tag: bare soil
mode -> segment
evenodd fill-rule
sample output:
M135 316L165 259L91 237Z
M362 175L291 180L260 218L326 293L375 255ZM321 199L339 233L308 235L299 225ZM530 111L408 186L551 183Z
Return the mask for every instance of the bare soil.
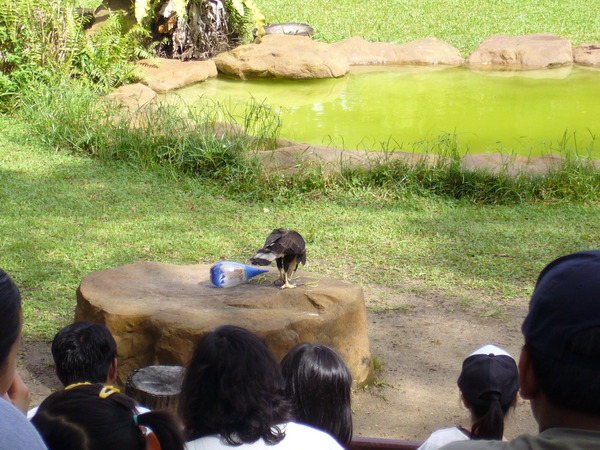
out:
M522 345L520 327L527 308L527 299L518 299L507 303L501 317L482 317L479 308L471 306L461 309L458 300L435 295L421 296L415 294L395 293L390 289L376 286L365 288L365 299L386 299L368 302L368 329L372 354L377 364L381 366L376 375L376 380L368 386L354 391L353 402L355 435L408 440L423 440L434 430L444 427L469 424L469 414L460 404L456 382L464 358L475 349L487 343L494 343L505 348L517 359ZM49 342L25 340L22 347L19 371L32 392L32 406L36 405L60 385L55 376ZM537 429L527 401L521 399L507 422L506 437L510 438L525 432L536 433Z

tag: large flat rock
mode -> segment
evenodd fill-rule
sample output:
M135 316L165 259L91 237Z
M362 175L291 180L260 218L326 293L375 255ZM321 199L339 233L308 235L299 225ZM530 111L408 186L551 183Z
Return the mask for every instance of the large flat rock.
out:
M569 41L550 34L531 34L514 37L506 36L493 36L485 39L473 53L468 57L468 64L476 66L487 66L494 68L528 69L557 67L572 64L573 60L573 54L571 45Z
M462 65L465 61L458 49L443 41L435 38L428 38L401 44L396 44L381 42L370 42L358 37L353 37L330 45L342 55L350 65L398 64L403 65Z
M104 324L111 330L117 342L119 362L119 381L123 382L133 370L153 364L185 365L190 357L195 342L207 332L221 325L230 324L247 328L265 339L278 358L282 358L289 349L300 342L322 343L337 350L348 366L357 385L369 380L371 373L371 361L366 326L366 311L362 287L353 284L298 271L297 289L282 290L267 283L276 278L277 270L273 269L262 284L247 283L231 288L216 288L209 281L209 265L195 265L183 266L159 263L137 263L92 273L83 279L78 289L75 319Z
M313 79L342 77L348 73L349 66L345 59L328 44L314 41L308 37L296 35L273 34L262 37L260 42L241 46L228 52L222 53L213 58L219 71L224 74L242 79L270 78L285 79Z

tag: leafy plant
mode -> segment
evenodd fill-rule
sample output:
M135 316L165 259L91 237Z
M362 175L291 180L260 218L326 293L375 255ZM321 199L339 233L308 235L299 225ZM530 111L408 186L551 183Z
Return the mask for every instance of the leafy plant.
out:
M36 1L32 0L11 0L0 6L0 83L2 100L7 101L7 97L17 95L20 90L32 80L46 80L69 67L83 37L82 18L75 14L74 8L68 6L65 2L57 0Z
M86 78L94 84L101 90L106 91L113 87L118 86L128 81L135 81L139 79L135 65L131 62L142 58L153 59L151 48L149 32L139 25L130 26L127 21L125 15L122 11L117 11L109 17L105 23L97 32L90 34L88 38L83 40L80 48L73 59L73 71L74 75Z
M7 111L17 103L20 94L33 82L53 84L55 79L75 77L86 81L100 91L105 92L127 81L136 79L134 61L140 58L152 58L149 42L149 33L139 26L129 26L122 11L111 15L100 30L86 35L84 31L85 20L75 9L70 0L9 0L0 9L0 106Z

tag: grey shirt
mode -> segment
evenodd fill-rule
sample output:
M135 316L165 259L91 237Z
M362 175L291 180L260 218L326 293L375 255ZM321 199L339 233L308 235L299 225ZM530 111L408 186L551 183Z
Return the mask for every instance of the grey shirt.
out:
M444 450L478 449L485 450L501 449L512 450L600 450L600 431L592 431L579 429L565 428L550 428L536 435L523 434L510 441L495 441L473 440L458 442L453 442L441 448Z
M0 450L47 450L47 448L34 426L27 420L24 414L7 401L0 398Z

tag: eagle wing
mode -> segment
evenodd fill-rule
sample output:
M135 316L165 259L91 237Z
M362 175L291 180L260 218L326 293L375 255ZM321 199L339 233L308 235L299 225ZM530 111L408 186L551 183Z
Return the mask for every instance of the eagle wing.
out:
M296 256L298 262L305 264L306 260L305 247L305 242L301 235L295 231L280 228L272 231L267 238L264 247L257 251L256 255L250 259L250 263L258 265L267 265L274 260L288 256Z

